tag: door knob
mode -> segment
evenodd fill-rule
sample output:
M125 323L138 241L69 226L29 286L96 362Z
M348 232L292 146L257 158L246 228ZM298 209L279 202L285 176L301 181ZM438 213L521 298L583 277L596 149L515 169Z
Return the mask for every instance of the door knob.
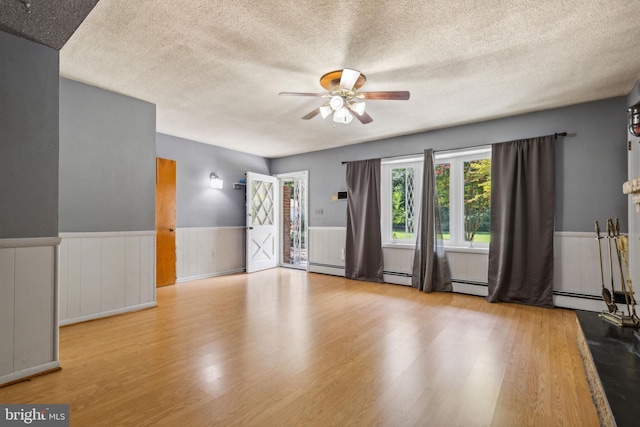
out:
M171 232L174 232L176 230L173 228L169 228L170 233Z

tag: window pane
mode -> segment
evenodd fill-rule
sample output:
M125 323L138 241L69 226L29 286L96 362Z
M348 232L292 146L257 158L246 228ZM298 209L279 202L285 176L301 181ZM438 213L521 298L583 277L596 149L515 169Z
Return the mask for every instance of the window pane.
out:
M436 184L440 209L441 223L443 236L442 237L443 240L450 240L450 163L436 164L435 166Z
M392 190L392 239L399 240L414 239L414 168L395 168L391 170Z
M272 183L258 180L253 180L251 194L252 194L251 207L251 225L273 225L274 217L274 205L273 198Z
M489 243L490 199L491 182L490 179L490 159L480 159L467 162L464 162L464 219L465 241L483 243Z

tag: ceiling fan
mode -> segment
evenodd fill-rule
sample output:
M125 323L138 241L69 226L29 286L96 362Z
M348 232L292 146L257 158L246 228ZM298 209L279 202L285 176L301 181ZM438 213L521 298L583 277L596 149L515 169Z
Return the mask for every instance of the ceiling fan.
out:
M332 71L323 75L320 79L320 84L327 92L321 93L282 92L278 95L293 96L308 96L329 98L328 102L305 115L301 119L308 120L320 114L324 119L333 113L333 122L347 124L351 122L354 115L363 125L373 121L370 115L365 112L365 100L408 100L411 94L407 91L355 92L367 82L365 76L356 70L346 68L342 70Z

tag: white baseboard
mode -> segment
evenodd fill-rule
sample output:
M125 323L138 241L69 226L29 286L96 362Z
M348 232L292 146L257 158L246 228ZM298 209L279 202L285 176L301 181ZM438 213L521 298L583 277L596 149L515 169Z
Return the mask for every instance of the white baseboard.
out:
M74 318L61 320L59 323L60 326L64 326L88 321L112 316L127 313L143 310L149 308L157 307L156 301L148 303L125 307L120 309L110 310L88 315L76 317Z
M565 294L561 295L555 294L553 296L553 303L555 307L598 312L602 311L605 307L603 301L594 298L590 295L576 294L574 295L569 295ZM453 291L459 293L486 297L488 294L488 286L484 284L460 283L453 281ZM625 311L625 308L619 307L620 311Z
M477 284L461 283L454 280L452 284L453 286L453 292L471 295L486 297L488 294L488 288L486 284Z
M200 275L187 277L182 277L177 279L175 283L181 283L190 281L203 279L227 275L240 273L244 273L247 269L241 268L240 269L236 269L218 272Z
M317 264L309 264L307 271L309 272L325 274L344 277L345 275L345 268L340 266L321 265Z
M36 366L31 367L20 371L10 373L6 375L0 376L0 386L25 378L27 378L46 372L59 369L61 365L59 361L54 361Z
M564 295L553 295L553 302L556 307L572 309L577 310L582 310L594 312L601 312L605 307L605 303L601 300L589 299L577 297L568 296Z
M410 286L412 285L412 280L411 276L392 274L383 274L383 279L384 283L397 284L397 285Z

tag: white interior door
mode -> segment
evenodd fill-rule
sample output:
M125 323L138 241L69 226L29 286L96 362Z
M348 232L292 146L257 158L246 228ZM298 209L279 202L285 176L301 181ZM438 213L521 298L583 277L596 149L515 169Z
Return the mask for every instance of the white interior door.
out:
M277 198L277 178L255 173L247 172L247 195L246 204L247 226L246 232L247 242L246 246L247 254L247 273L276 267L278 263L278 225L276 204Z

